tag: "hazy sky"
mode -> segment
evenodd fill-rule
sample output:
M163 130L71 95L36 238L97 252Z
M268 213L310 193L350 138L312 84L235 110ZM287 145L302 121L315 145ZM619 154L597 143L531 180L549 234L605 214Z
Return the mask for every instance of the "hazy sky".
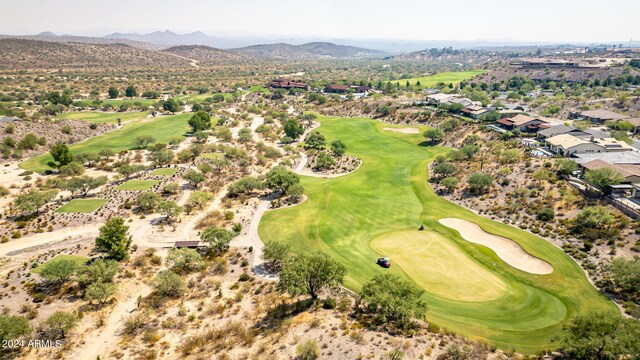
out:
M144 32L167 29L181 33L200 30L210 35L289 35L293 37L446 40L509 39L528 41L626 41L640 38L640 0L436 0L271 0L267 1L251 0L217 1L213 0L0 0L0 34L33 34L43 31L88 35L105 35L111 32Z

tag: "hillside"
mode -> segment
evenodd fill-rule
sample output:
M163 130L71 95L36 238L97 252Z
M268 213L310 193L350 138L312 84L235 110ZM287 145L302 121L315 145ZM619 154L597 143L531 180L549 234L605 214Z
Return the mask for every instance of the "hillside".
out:
M250 59L249 57L240 53L231 52L207 46L197 45L188 45L183 46L177 46L168 48L162 51L162 52L190 59L197 61L199 66L217 65L218 64L232 62L237 62Z
M381 51L337 44L326 42L313 42L300 45L293 45L285 43L269 44L263 44L234 49L232 51L258 57L273 58L300 59L319 58L335 58L383 56L385 53Z
M93 37L70 35L66 34L60 35L50 32L42 32L36 35L0 35L0 39L9 38L31 40L36 40L63 43L73 43L96 44L123 44L134 47L147 50L162 50L165 46L151 44L149 43L125 39L102 37Z
M99 44L63 43L44 41L6 38L0 40L0 69L46 69L69 68L107 68L176 67L189 66L188 60L160 52L141 49L122 44Z

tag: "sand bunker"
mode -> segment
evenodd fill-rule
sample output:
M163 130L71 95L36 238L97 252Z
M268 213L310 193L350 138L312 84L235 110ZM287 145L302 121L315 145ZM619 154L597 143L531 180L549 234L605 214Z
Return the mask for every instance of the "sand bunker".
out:
M464 239L471 242L485 246L491 249L504 261L510 265L520 270L535 274L548 274L553 272L553 267L545 261L532 256L526 252L515 242L507 238L491 234L486 232L478 225L472 222L465 220L453 218L440 219L440 223L459 232Z
M415 128L392 128L385 127L383 130L401 133L414 134L416 134L420 132L419 129Z

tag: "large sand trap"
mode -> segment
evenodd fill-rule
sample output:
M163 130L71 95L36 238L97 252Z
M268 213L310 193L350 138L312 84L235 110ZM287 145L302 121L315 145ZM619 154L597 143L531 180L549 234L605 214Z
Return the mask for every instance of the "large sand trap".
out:
M510 265L518 269L535 274L548 274L553 272L553 267L545 261L532 256L526 252L515 242L507 238L491 234L486 232L478 225L470 221L454 218L440 219L440 223L458 231L463 238L468 241L488 247L494 251L503 260Z
M416 134L420 132L419 129L415 128L394 128L385 127L383 130L395 132L411 134Z

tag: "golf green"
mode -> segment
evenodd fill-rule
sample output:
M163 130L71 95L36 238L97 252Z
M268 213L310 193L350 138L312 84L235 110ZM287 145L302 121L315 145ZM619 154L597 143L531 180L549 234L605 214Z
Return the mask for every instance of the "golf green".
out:
M427 165L438 155L448 153L448 148L425 146L423 135L383 131L385 125L374 120L353 118L347 119L320 117L321 126L318 130L327 137L327 141L342 140L348 147L347 153L363 159L363 165L353 173L333 179L303 177L302 181L308 200L299 206L266 212L258 230L263 241L278 240L290 243L295 251L323 250L347 266L346 286L355 291L377 274L387 271L407 277L425 290L425 299L429 306L427 320L473 339L481 339L503 348L529 353L553 348L552 338L560 333L562 327L578 315L600 311L614 317L621 316L619 310L590 284L579 266L560 249L536 235L483 217L437 196L428 185ZM519 270L507 264L491 249L465 240L454 230L439 223L441 218L457 218L477 223L484 231L513 240L528 253L549 263L554 268L551 274L537 275ZM389 256L393 264L390 269L382 269L374 263L379 256ZM427 227L423 235L416 231L422 223ZM475 288L477 293L465 292L464 286Z
M149 189L161 181L155 180L130 180L114 188L117 190L121 190L140 191Z
M75 199L70 201L66 204L56 210L55 212L62 213L89 213L93 212L109 201L105 199Z
M163 116L128 123L119 129L87 140L70 146L70 150L74 154L87 153L91 152L96 153L103 149L110 149L117 152L134 148L134 139L139 136L144 135L152 135L157 143L162 143L167 144L173 137L180 137L185 138L187 133L190 129L187 123L192 114L186 113L181 115ZM41 173L51 169L47 164L54 160L48 152L39 156L33 157L20 163L19 167L26 170L31 170Z
M178 169L174 168L160 168L151 172L150 175L170 176L176 174L178 171Z

